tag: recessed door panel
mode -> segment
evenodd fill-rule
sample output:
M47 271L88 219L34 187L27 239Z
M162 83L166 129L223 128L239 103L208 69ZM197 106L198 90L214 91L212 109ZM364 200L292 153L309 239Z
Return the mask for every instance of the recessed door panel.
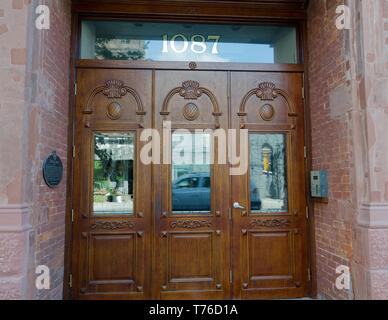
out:
M270 231L266 232L250 231L247 237L246 243L247 263L245 268L246 278L249 280L247 288L249 288L249 282L258 282L260 281L269 283L267 285L270 289L277 281L279 287L282 287L286 281L292 280L294 277L294 268L293 253L294 249L293 238L293 233L288 231ZM261 286L265 287L264 282Z
M180 233L172 232L168 236L164 242L166 257L165 266L166 264L165 284L162 291L189 290L195 288L198 290L213 290L219 287L222 280L218 263L220 256L219 252L220 242L211 232L194 232L188 233L178 232Z
M111 234L91 234L89 269L90 271L90 282L95 283L106 283L112 281L125 281L134 282L136 267L136 234L119 234L115 235ZM116 250L110 250L113 246Z

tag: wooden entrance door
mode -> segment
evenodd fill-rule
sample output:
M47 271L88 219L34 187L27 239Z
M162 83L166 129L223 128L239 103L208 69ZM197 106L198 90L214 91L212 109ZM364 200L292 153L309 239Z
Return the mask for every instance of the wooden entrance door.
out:
M174 133L164 132L164 138L171 137L172 150L163 149L162 155L175 153L174 145L183 139L189 139L192 143L193 157L189 155L188 163L178 164L173 158L171 163L159 166L155 173L155 229L156 259L154 267L156 297L163 299L223 299L230 297L229 267L230 259L230 240L228 212L229 204L229 179L226 164L210 163L201 157L211 152L217 157L217 143L212 147L210 143L210 136L199 131L207 129L214 130L219 129L228 130L227 72L157 71L155 77L155 98L157 109L155 116L156 127L160 132L169 123ZM184 129L188 132L174 132L177 129ZM194 154L200 157L199 161L195 161ZM203 143L199 150L197 142Z
M233 220L232 244L233 291L234 297L244 299L302 297L307 295L307 228L305 190L304 127L304 112L302 94L303 76L299 73L281 73L231 72L231 83L232 128L248 130L248 137L247 141L249 164L246 174L232 177L231 203Z
M243 299L301 297L307 295L307 233L305 211L304 123L301 73L216 71L192 71L80 68L77 73L76 122L75 129L73 253L72 258L72 277L73 297L80 299ZM249 155L248 170L241 175L231 176L229 163L220 162L219 143L224 143L206 130L217 130L242 129L248 129L247 151ZM139 137L145 128L155 128L162 138L152 142L160 145L160 164L147 164L140 160L141 149L148 143ZM193 165L175 161L174 145L191 144L191 159L196 158Z
M152 72L136 70L80 69L77 76L76 119L76 140L74 154L74 206L72 275L73 297L80 299L141 299L150 298L151 286L151 231L152 227L151 194L151 170L140 159L140 151L144 143L140 139L141 129L152 125Z

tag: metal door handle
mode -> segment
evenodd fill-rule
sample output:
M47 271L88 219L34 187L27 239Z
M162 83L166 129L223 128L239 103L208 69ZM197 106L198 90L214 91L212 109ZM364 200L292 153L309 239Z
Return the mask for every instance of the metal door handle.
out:
M233 208L237 209L241 209L241 210L245 209L245 207L240 205L238 202L234 202L233 204Z

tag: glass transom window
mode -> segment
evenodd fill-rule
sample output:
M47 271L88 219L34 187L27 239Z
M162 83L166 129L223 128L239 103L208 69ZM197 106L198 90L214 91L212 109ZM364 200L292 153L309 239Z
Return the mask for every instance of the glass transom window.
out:
M236 24L232 25L220 24L164 23L142 22L83 20L82 25L81 48L80 59L118 60L169 61L223 62L250 63L282 63L293 64L297 63L297 37L296 28L291 26L263 25L250 25Z

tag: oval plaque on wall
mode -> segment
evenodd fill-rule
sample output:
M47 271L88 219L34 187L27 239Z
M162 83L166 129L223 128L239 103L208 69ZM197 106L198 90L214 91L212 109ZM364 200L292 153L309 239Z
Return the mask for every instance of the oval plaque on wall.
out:
M57 155L55 151L53 151L51 155L46 158L43 165L43 177L47 185L51 188L53 188L59 185L62 179L63 175L63 165L61 160Z

